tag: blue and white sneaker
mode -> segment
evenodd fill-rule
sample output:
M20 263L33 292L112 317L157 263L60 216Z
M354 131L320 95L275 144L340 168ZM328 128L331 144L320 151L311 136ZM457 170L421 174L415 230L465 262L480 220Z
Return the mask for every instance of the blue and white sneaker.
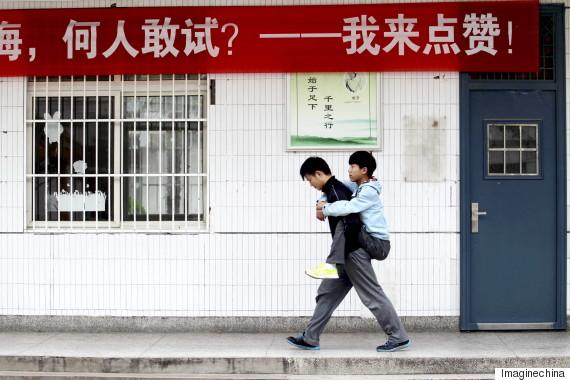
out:
M395 342L388 341L382 345L376 348L377 352L393 352L403 350L408 348L412 345L410 340L406 340L406 341L398 343L393 343Z
M298 337L289 336L286 340L290 344L298 348L308 350L320 350L320 346L316 345L312 345L306 342L302 336Z

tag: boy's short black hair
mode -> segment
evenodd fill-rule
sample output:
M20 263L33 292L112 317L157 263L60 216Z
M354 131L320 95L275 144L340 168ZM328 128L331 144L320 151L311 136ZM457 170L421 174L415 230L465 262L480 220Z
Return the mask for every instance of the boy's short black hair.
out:
M370 152L366 151L357 151L352 154L349 158L349 165L357 164L361 169L367 167L367 173L368 177L372 177L373 173L376 169L376 161Z
M332 174L330 168L325 160L319 157L313 156L315 157L310 157L305 160L301 166L300 170L300 174L303 179L305 178L305 175L315 175L316 171L320 171L328 175Z

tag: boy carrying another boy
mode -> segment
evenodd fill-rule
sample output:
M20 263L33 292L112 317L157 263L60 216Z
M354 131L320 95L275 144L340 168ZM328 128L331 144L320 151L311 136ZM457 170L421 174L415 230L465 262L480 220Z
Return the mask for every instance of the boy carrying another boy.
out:
M333 246L330 251L332 256L343 256L344 264L337 265L340 270L340 277L323 279L318 289L316 300L317 304L312 317L302 334L295 337L291 336L287 338L287 342L301 349L316 350L320 349L319 342L320 336L334 311L340 304L353 286L362 302L372 313L388 337L387 341L375 349L379 352L392 352L406 348L411 345L409 338L393 306L379 284L371 264L371 256L367 251L360 247L359 240L370 244L370 249L375 249L379 252L387 252L383 256L387 255L388 248L377 246L375 241L367 242L364 227L353 218L359 214L344 213L342 217L328 217L333 237ZM316 189L324 192L329 203L351 202L351 191L332 176L329 166L321 157L310 157L302 165L300 171L301 177L309 182ZM373 165L368 162L365 171ZM342 255L339 255L337 249L341 249ZM375 169L375 160L373 167L370 172ZM319 219L324 220L322 214Z
M357 241L360 246L367 251L372 259L383 260L388 256L390 249L389 233L384 215L382 202L379 197L381 190L380 182L372 176L376 168L376 162L371 153L364 151L357 151L349 157L349 174L350 182L343 182L352 192L351 200L336 200L331 203L331 198L327 196L328 203L322 198L317 204L317 217L321 220L327 217L343 217L358 214L363 225L357 236ZM325 264L321 263L317 267L306 270L307 275L316 278L334 278L335 274L334 269L331 264L340 264L338 259L340 247L333 245Z

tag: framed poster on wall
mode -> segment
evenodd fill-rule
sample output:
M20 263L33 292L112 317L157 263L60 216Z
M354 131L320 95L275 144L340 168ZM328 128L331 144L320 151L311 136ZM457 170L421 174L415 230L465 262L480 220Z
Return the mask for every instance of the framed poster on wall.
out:
M378 98L379 78L377 73L344 72L346 73L290 73L288 80L288 121L287 150L381 150Z

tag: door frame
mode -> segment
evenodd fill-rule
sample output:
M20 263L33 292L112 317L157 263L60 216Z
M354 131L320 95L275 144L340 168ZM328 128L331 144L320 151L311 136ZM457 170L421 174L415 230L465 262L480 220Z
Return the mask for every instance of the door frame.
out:
M553 329L566 329L566 278L567 274L566 249L567 194L566 183L566 127L565 74L565 42L564 15L565 9L563 4L540 5L540 15L547 14L554 16L555 81L495 81L471 80L468 73L460 73L460 202L460 331L479 330L476 322L470 320L471 310L471 301L470 297L471 281L469 269L471 240L470 218L471 186L469 178L470 163L470 143L469 139L470 117L470 90L500 91L507 90L551 90L556 92L556 113L555 117L557 128L556 132L557 188L556 202L557 218L556 290L556 320Z

